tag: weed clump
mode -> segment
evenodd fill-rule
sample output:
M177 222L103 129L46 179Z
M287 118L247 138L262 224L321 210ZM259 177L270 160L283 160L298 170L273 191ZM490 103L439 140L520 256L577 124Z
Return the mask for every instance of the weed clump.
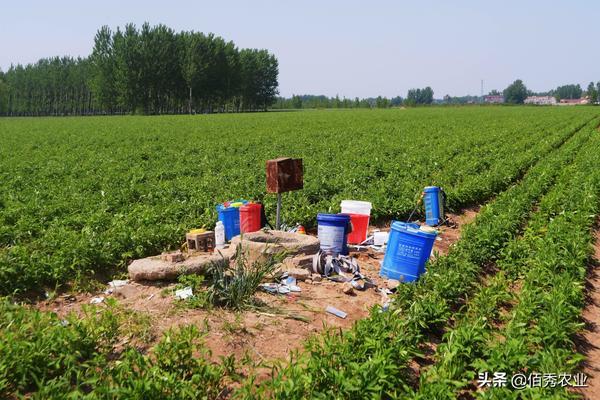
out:
M285 255L264 253L260 258L250 262L240 243L236 249L235 257L232 263L227 259L223 258L210 264L204 276L196 275L182 275L179 279L179 287L190 286L194 292L194 296L186 300L186 305L196 308L205 308L214 306L228 308L238 311L261 306L260 301L254 296L259 286L266 278L274 274Z

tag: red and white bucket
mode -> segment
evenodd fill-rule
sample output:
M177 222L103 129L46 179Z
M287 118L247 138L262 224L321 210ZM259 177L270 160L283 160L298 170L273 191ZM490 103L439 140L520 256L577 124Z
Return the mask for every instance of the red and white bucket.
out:
M341 203L341 213L350 215L352 226L352 231L348 236L348 244L359 244L366 240L368 232L370 217L372 206L371 202L351 200L343 200Z

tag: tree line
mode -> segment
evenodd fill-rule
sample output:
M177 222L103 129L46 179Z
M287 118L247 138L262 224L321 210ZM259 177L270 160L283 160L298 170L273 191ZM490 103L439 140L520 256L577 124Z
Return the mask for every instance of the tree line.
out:
M146 22L140 29L128 23L122 31L119 27L113 32L107 25L100 28L95 36L92 54L85 58L62 57L44 58L33 64L12 66L5 72L0 71L0 115L80 115L136 113L153 114L254 111L265 110L273 104L278 93L278 60L266 50L237 48L234 43L214 35L191 31L176 32L164 25L151 26Z
M555 97L557 101L564 99L579 99L585 96L587 96L592 104L597 102L599 100L600 86L600 82L590 82L586 91L583 90L580 84L571 84L559 86L555 89L541 93L535 93L529 90L523 82L522 80L518 79L506 88L503 92L504 99L506 103L517 104L523 104L525 99L529 96L537 95L540 96L550 96ZM500 94L496 90L489 94Z
M293 95L289 98L281 97L277 98L272 107L274 109L294 109L333 108L386 108L404 106L427 105L433 103L433 90L429 87L421 89L410 89L406 97L397 96L390 98L379 96L378 97L360 98L356 97L352 99L337 96L333 97L329 97L322 95Z
M354 108L386 108L401 105L403 100L400 96L390 99L380 96L376 98L357 98L352 99L344 97L340 98L339 96L329 97L322 95L294 95L290 98L278 97L272 107L274 109L316 109L321 108L334 109L343 108L347 109Z

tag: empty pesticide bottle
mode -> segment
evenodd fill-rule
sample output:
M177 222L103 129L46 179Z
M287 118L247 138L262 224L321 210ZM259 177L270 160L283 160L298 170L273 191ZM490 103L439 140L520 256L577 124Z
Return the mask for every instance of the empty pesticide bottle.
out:
M218 248L223 248L225 244L225 229L224 225L222 221L217 221L215 228L215 247Z

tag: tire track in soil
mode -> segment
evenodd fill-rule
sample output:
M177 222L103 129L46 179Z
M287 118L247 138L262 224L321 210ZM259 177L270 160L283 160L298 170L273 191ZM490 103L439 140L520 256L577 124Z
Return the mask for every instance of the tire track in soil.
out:
M586 359L583 363L583 373L588 376L587 383L588 387L575 391L588 399L600 399L600 219L595 226L594 241L594 253L591 262L586 283L586 306L582 314L583 320L585 324L584 331L577 341L577 348L579 352L585 355Z

